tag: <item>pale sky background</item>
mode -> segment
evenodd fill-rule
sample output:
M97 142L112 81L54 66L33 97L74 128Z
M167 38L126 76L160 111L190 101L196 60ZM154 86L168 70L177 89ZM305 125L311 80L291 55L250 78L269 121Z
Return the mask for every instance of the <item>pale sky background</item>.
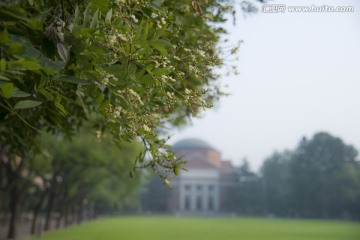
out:
M192 126L172 132L173 136L169 142L171 144L188 137L196 137L206 141L222 153L223 159L231 160L238 166L244 156L248 159L253 170L258 170L264 159L272 154L275 150L294 149L303 136L310 137L318 131L326 131L343 139L346 143L351 144L360 150L360 1L274 1L270 3L303 6L312 5L320 6L324 4L331 6L355 6L355 11L351 13L282 13L261 13L261 3L258 14L244 17L238 13L237 26L230 26L231 37L234 41L242 39L244 42L239 53L238 76L224 77L221 81L229 86L227 90L232 96L223 98L215 109L207 111L201 119L193 119Z

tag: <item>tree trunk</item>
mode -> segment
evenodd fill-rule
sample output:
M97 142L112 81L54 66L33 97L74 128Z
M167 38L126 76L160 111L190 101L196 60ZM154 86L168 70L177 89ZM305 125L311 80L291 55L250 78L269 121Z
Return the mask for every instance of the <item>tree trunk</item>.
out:
M18 218L20 198L17 186L13 186L10 193L10 206L9 204L10 210L10 221L8 231L8 236L7 234L8 239L15 239L16 237L17 222Z
M39 212L43 203L47 192L45 191L44 191L40 198L39 202L37 204L34 208L33 212L33 216L31 224L31 232L30 230L31 235L34 235L36 231L36 223L38 215Z
M77 223L80 224L83 220L83 205L81 200L80 203L78 205L78 212Z
M65 209L64 205L62 206L61 206L60 210L60 214L58 218L57 219L56 225L56 229L59 229L61 226L61 222L64 216Z
M8 239L16 239L16 233L18 217L19 212L20 208L20 199L22 192L25 188L21 189L20 184L21 174L23 163L23 159L19 158L14 158L12 163L9 158L6 163L3 162L6 168L7 182L7 188L9 192L9 200L10 220L8 229L8 233L7 235Z
M47 231L50 229L51 219L52 218L52 214L55 204L55 195L54 188L50 193L49 195L48 206L46 213L46 216L44 230Z
M69 220L68 207L66 203L65 207L64 222L64 226L67 227L69 223Z

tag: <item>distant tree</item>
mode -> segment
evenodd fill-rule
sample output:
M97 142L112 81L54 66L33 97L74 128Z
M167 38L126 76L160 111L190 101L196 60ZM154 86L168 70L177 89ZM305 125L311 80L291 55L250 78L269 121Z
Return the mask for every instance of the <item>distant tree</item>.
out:
M290 186L288 181L289 177L289 165L292 158L292 153L289 151L285 151L283 152L276 152L265 160L261 168L262 177L263 181L264 201L265 208L268 214L274 214L280 216L288 216L291 211L291 207L289 199L290 197Z
M159 177L155 175L152 175L149 182L146 184L140 189L141 191L139 194L142 206L142 210L143 212L162 213L170 211L168 203L171 192L171 190L165 186L164 185Z
M241 215L262 215L264 212L264 203L263 186L261 177L256 174L255 172L251 171L248 161L244 158L242 165L238 169L238 181L236 189L233 194L234 199L236 202L235 206L235 210Z
M324 132L321 132L314 135L312 139L308 140L304 137L295 151L290 166L290 181L293 201L298 212L301 216L308 217L340 217L352 214L354 204L359 198L360 191L359 180L359 167L355 160L358 153L353 146L345 144L341 139Z
M98 142L93 134L84 132L74 138L72 142L64 141L64 139L48 136L44 140L45 150L50 157L51 167L50 171L46 173L50 178L47 188L47 200L45 230L49 230L52 214L56 209L60 214L58 221L65 219L65 223L68 224L69 214L74 219L82 219L85 200L89 206L93 206L92 212L97 213L97 206L101 205L103 209L110 211L119 210L127 198L135 197L136 189L140 182L140 175L136 175L129 179L129 171L132 167L134 158L141 152L140 144L136 144L122 143L125 147L126 151L121 151L112 147L109 138L103 138L101 142Z

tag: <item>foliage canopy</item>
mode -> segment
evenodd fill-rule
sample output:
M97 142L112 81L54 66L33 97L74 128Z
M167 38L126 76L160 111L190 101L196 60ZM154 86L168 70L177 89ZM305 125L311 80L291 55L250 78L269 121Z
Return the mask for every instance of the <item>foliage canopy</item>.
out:
M48 0L40 1L5 0L0 3L0 141L3 146L10 146L9 150L15 155L24 156L24 151L35 145L37 135L42 130L72 136L82 124L90 119L98 135L108 131L112 134L114 142L120 146L123 140L128 141L141 140L146 150L138 156L138 160L148 158L148 162L139 165L150 166L155 170L159 167L177 173L180 162L175 159L161 134L169 124L181 125L189 117L210 106L223 93L215 83L218 76L214 73L214 67L222 65L217 45L219 34L225 31L216 24L225 21L224 14L232 9L222 0L189 1L107 0Z

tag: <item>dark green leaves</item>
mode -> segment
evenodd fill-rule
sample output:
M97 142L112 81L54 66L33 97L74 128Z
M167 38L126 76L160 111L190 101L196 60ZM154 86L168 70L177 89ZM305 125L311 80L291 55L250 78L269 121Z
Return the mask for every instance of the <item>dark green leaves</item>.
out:
M111 23L112 13L112 9L110 9L106 15L105 20L106 22Z
M61 43L58 43L57 46L58 53L63 61L66 62L69 60L70 56L70 51L69 47L68 47Z
M14 55L20 55L24 54L26 49L24 45L19 43L15 43L17 42L11 44L8 50L9 54Z
M2 85L1 88L1 92L2 96L6 98L10 98L12 95L14 90L14 86L13 83L6 83Z
M54 79L58 81L66 82L75 84L80 85L90 85L90 83L89 82L73 76L61 75L56 75Z
M191 8L189 1L182 0L165 2L161 1L138 1L127 5L120 1L92 0L81 1L76 5L65 5L66 15L62 11L61 4L54 6L47 1L41 4L34 1L17 1L18 6L5 2L0 9L1 32L0 37L1 52L0 69L0 97L15 109L31 109L37 107L36 111L18 111L0 123L0 143L11 144L15 148L32 145L33 138L21 138L22 142L5 142L10 141L1 137L8 132L16 132L21 129L21 135L31 136L35 135L33 126L43 126L51 131L72 135L77 128L89 119L90 113L96 115L97 125L101 131L110 131L115 143L142 139L145 160L136 164L144 164L151 167L156 171L161 168L178 175L181 163L174 160L174 155L168 154L171 149L165 146L165 140L158 135L168 123L173 124L176 119L184 119L192 113L198 112L219 95L211 81L216 78L211 68L219 63L212 61L218 57L215 51L219 37L215 27L192 14L179 13L179 9ZM219 0L208 2L207 9L219 10ZM12 127L12 121L25 120L23 125ZM211 58L206 54L208 49L212 50ZM213 92L200 91L209 87ZM43 123L37 124L38 119L42 119Z
M1 72L5 72L6 68L6 60L3 58L1 58L0 63L0 70Z
M172 71L170 69L166 68L158 68L154 70L153 69L152 73L154 76L165 75L170 74Z
M5 29L0 35L0 44L9 44L10 42L10 40L7 29L5 27Z
M156 41L151 41L151 46L153 47L160 52L160 53L166 55L164 56L168 56L169 55L168 50L169 49L172 47L172 44L165 40L162 40L160 39Z
M29 58L22 58L14 62L10 62L9 64L9 68L15 69L17 68L21 68L27 70L32 70L30 71L38 70L42 69L42 67L38 62L36 59L28 57Z
M27 109L36 107L42 104L42 102L30 100L25 100L18 102L14 107L14 109Z
M150 5L149 3L150 7L157 11L164 13L166 13L166 11L158 5L154 3L150 3Z
M14 90L12 94L12 97L19 98L25 97L29 97L30 95L30 94L20 90L16 88L14 88Z
M97 10L93 16L92 20L90 24L90 28L94 28L98 27L98 17L99 11Z

